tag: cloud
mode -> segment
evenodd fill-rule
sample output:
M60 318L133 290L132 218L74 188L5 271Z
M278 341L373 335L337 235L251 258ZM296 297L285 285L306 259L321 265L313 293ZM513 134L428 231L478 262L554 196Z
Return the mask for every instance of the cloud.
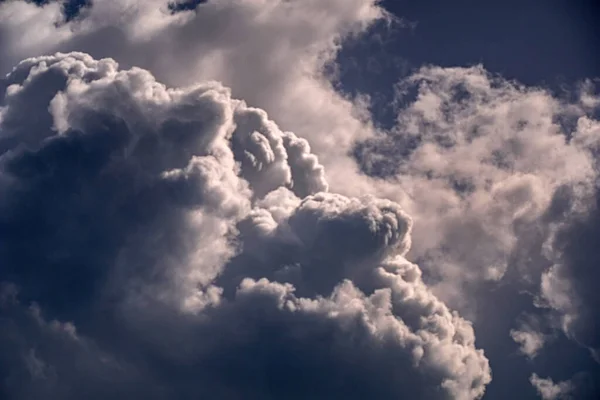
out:
M598 398L599 390L597 382L598 374L593 374L585 372L579 372L569 379L556 382L549 378L541 378L535 373L531 375L530 380L531 385L535 388L539 396L544 400L559 400L582 399L593 399Z
M520 345L520 352L533 360L537 355L552 337L542 331L542 323L539 318L531 316L525 320L520 321L518 328L510 330L510 335L513 340Z
M563 102L541 88L527 88L488 73L480 66L466 68L425 67L398 84L399 98L405 105L399 109L397 128L379 146L372 141L372 149L359 160L368 171L373 162L384 163L383 170L394 171L392 177L405 194L395 196L416 221L414 257L432 259L431 265L446 278L467 280L482 279L498 280L505 274L512 252L529 227L535 225L548 212L553 193L566 186L591 190L596 174L590 149L581 130L569 130L560 124L561 119L586 121L583 107ZM396 155L388 154L390 144L399 150ZM381 150L386 156L377 157Z
M397 89L398 115L396 128L385 135L358 144L355 155L365 172L377 179L395 183L395 189L381 191L401 205L414 220L413 245L407 257L418 262L437 296L473 319L480 343L506 350L497 352L487 346L492 362L503 366L496 369L495 382L515 382L515 370L504 366L515 364L508 355L518 351L531 358L545 352L549 339L559 335L554 329L557 316L562 322L562 331L571 339L597 353L597 297L591 287L595 274L595 238L598 168L596 159L600 129L594 96L589 84L565 97L560 97L543 88L524 86L488 72L481 66L450 68L426 66L400 82ZM565 359L578 360L579 355L563 354L557 359L549 355L538 363L517 366L524 372L528 369L538 370L544 362L559 366L552 373L571 375L579 370L578 366L566 366ZM518 322L524 313L534 315L544 327ZM511 337L520 345L503 343ZM548 354L556 354L555 349L548 349ZM591 366L580 359L580 365Z
M376 0L339 0L290 2L281 0L253 1L226 0L201 2L194 10L172 13L166 0L139 1L135 0L95 2L77 18L64 23L58 1L52 1L42 7L22 1L11 1L0 4L0 27L3 53L0 57L0 71L6 71L23 58L57 52L83 51L98 59L108 57L113 58L126 67L138 66L149 70L161 81L170 86L187 86L201 81L216 80L231 88L234 97L245 99L250 105L264 109L283 126L310 142L312 149L321 157L338 190L353 196L363 192L370 186L359 173L356 165L347 155L357 138L368 138L374 131L361 106L337 93L326 75L325 66L334 59L342 40L359 34L375 22L389 18ZM345 178L349 173L354 177L350 182ZM34 37L26 32L42 32Z
M34 304L26 306L19 302L18 291L14 286L5 284L0 290L0 320L2 324L0 331L0 347L2 354L0 361L0 372L3 384L0 390L0 397L8 399L50 399L83 397L93 399L99 399L118 394L134 393L145 398L156 398L155 393L159 388L152 382L141 379L140 373L130 365L98 348L93 341L81 336L73 324L45 319L38 305Z
M536 389L543 400L553 400L570 399L573 389L572 385L570 381L563 381L558 383L554 383L551 379L545 379L541 378L535 374L533 374L530 379L531 383Z
M10 306L1 311L10 328L2 342L10 345L21 336L11 353L12 361L2 365L2 379L14 379L6 389L8 398L80 398L89 392L112 397L181 398L204 396L223 398L328 398L334 394L356 399L375 394L380 398L481 398L491 377L487 358L476 347L472 326L438 299L422 281L419 267L403 258L411 244L411 219L397 203L372 197L354 198L328 192L324 169L304 139L280 130L265 112L232 98L230 91L214 81L173 89L159 83L148 71L137 68L123 70L111 59L95 60L83 52L30 58L17 65L4 81L0 126L0 231L0 280L8 283Z
M595 289L593 282L597 281L598 275L597 261L598 253L596 240L598 228L598 210L595 204L588 211L574 214L572 218L559 227L549 246L549 251L553 264L542 276L541 285L541 295L546 304L558 313L560 317L562 330L570 337L589 349L594 358L599 362L600 343L598 339L600 332L598 327L600 299ZM595 199L597 201L597 193Z
M350 100L335 91L325 68L334 58L342 42L389 18L374 0L282 1L207 1L194 10L173 13L166 0L95 2L70 21L63 20L60 2L52 1L42 7L18 0L0 3L0 71L8 71L19 61L31 55L0 83L0 91L9 93L0 103L2 170L0 185L10 196L0 200L2 236L16 231L0 254L3 259L24 260L8 266L6 279L19 283L24 304L36 298L51 318L74 322L79 331L87 332L86 311L120 303L119 318L136 322L123 324L166 352L184 342L196 332L171 311L199 314L235 301L242 281L284 291L291 302L332 301L339 285L348 280L365 305L376 291L389 288L374 271L398 255L417 263L423 271L425 293L475 319L479 342L495 346L500 341L509 342L506 353L517 350L510 331L528 354L545 353L538 330L514 322L524 311L562 320L561 330L582 346L594 350L595 299L586 280L590 263L577 261L575 248L591 252L590 238L569 244L594 218L598 123L594 117L598 103L590 81L567 101L542 88L527 87L488 73L481 65L467 68L424 67L398 84L398 125L389 132L376 132L362 97ZM45 58L38 55L82 50L98 60L81 53ZM107 328L102 337L126 337ZM505 368L511 373L496 380L513 382L513 369ZM170 321L161 332L152 321Z

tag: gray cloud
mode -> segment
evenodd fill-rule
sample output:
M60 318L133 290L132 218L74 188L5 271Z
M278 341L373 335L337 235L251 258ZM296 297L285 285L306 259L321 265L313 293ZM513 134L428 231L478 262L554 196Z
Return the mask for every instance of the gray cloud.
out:
M517 328L511 330L510 335L513 340L519 344L520 348L520 352L530 358L535 358L542 349L553 337L544 331L549 329L545 327L541 318L530 315L520 321Z
M580 128L570 131L559 124L561 119L569 118L594 125L598 123L586 117L584 106L578 103L566 103L540 88L527 88L491 75L480 66L468 68L425 67L399 84L398 91L406 106L399 110L397 127L384 141L382 151L395 141L400 150L396 159L392 155L382 157L398 171L395 177L404 194L395 196L416 221L414 257L432 259L431 266L446 279L475 280L500 280L506 272L513 250L520 240L547 212L555 191L562 190L565 186L592 192L596 171L589 145L590 135ZM379 153L376 149L364 155L367 163Z
M473 327L436 297L422 281L420 269L403 257L409 249L412 221L397 203L372 197L352 198L328 192L323 168L304 140L279 129L264 112L232 98L228 90L216 83L203 83L184 88L166 88L144 69L121 70L110 58L98 61L81 52L23 60L4 81L0 126L0 190L0 261L3 266L0 279L15 289L5 290L2 314L8 328L0 341L13 349L1 368L8 398L79 398L86 396L165 398L328 398L332 396L394 398L402 397L472 399L481 397L492 376L483 351L476 349Z
M595 118L598 105L588 82L571 94L571 98L560 98L542 88L526 87L490 74L481 66L466 68L442 68L429 65L398 84L398 125L380 141L370 140L355 153L367 172L385 171L385 180L395 182L397 192L387 191L385 195L395 199L414 219L413 246L407 257L418 261L436 294L474 319L478 337L485 346L505 347L505 353L488 348L492 363L507 365L516 364L509 359L518 351L530 358L546 352L544 360L520 366L523 371L544 369L549 362L558 367L551 372L571 376L580 369L598 370L577 354L557 354L553 340L562 332L587 348L597 348L595 327L599 318L595 312L596 297L591 287L596 268L592 265L596 252L593 244L598 169L596 159L600 124ZM515 369L498 368L495 382L515 382ZM540 322L522 321L524 312ZM495 292L516 298L509 301ZM504 344L511 337L516 343ZM574 364L565 363L571 356Z
M324 74L324 66L333 59L341 42L346 38L361 33L372 23L387 18L376 0L339 0L290 2L279 0L241 2L233 0L203 2L197 9L173 14L169 10L167 0L120 0L96 2L77 19L64 23L59 2L51 1L42 7L21 1L12 1L0 4L0 45L4 49L0 57L0 74L24 58L57 52L84 51L98 59L106 57L113 58L126 67L139 66L148 69L161 81L171 86L184 86L207 80L217 80L231 88L235 97L245 99L251 105L264 109L283 126L309 141L312 147L326 165L329 175L342 178L351 172L353 176L352 184L338 185L347 195L360 193L366 183L347 154L356 139L369 137L374 131L366 119L362 107L338 94ZM26 34L34 31L40 35Z
M268 278L268 285L292 285L291 300L330 298L345 279L366 298L389 286L375 270L400 253L424 269L425 293L474 319L480 347L485 342L487 356L495 354L498 386L527 380L532 371L561 380L576 372L569 354L553 359L554 342L546 340L562 332L585 349L595 349L595 297L590 289L592 261L598 123L594 116L599 103L589 81L568 102L541 88L526 87L489 74L484 68L424 68L398 84L398 122L391 132L375 132L363 99L348 99L336 93L324 69L345 39L386 18L373 0L283 1L208 1L196 11L171 14L166 0L111 2L96 2L77 19L63 24L59 2L52 1L42 8L16 0L0 4L0 70L7 71L23 57L78 49L99 58L111 56L127 68L138 64L152 72L135 69L120 72L113 60L96 61L80 53L60 60L37 58L22 63L0 85L9 95L0 100L2 171L0 187L11 195L0 199L4 236L14 232L1 257L23 257L23 250L35 248L18 267L8 266L10 280L19 281L24 304L35 298L52 318L74 322L81 332L102 332L96 326L116 326L115 321L86 322L86 310L119 303L117 315L131 324L121 324L153 344L147 348L184 354L196 331L176 317L173 309L202 314L209 308L236 301L239 284ZM393 310L414 332L419 316L429 312L408 303ZM517 347L536 358L518 372L511 368ZM542 331L520 319L523 312L537 314L546 326ZM58 275L37 267L46 262L65 269ZM360 168L348 154L358 146ZM128 337L107 328L102 337ZM153 376L182 373L183 369L153 372ZM564 366L568 371L545 370L543 365ZM161 332L153 321L172 321ZM391 201L363 198L365 192ZM78 237L77 245L66 244L69 237ZM244 98L253 108L231 98ZM270 118L292 132L282 131ZM67 305L80 304L77 313Z
M7 399L38 399L81 398L100 399L112 396L125 396L132 395L147 398L156 398L161 388L153 382L143 378L138 370L124 361L98 348L93 341L81 336L72 323L65 323L55 320L46 320L38 305L26 306L20 303L18 291L14 286L4 284L0 291L0 348L2 352L0 359L0 374L2 381L0 396Z
M600 363L600 329L598 325L600 318L600 298L594 284L600 276L597 268L598 252L597 240L599 225L597 205L593 205L589 211L573 215L571 219L560 226L552 239L549 251L554 263L542 276L541 287L541 294L546 303L560 315L562 330L570 337L589 349L596 361Z

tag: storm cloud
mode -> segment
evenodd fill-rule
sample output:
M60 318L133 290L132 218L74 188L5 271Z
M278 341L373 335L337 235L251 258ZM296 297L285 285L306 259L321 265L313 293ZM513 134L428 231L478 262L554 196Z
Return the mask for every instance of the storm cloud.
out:
M479 398L490 379L489 364L482 351L475 348L473 327L434 296L424 284L418 267L403 258L410 246L411 219L396 202L371 198L351 198L328 192L323 169L307 144L290 132L282 132L266 113L231 98L229 91L215 82L183 88L167 88L142 69L121 70L112 59L95 60L86 54L74 53L28 59L20 63L7 77L2 109L2 198L0 223L2 280L6 282L3 309L6 330L2 340L7 346L20 336L11 358L2 358L8 398L72 398L109 396L163 398L209 395L224 398L329 398L333 394L359 398L376 393L381 398ZM29 96L45 92L44 101L29 102Z
M381 29L419 29L386 12L386 3L373 0L45 1L0 0L0 319L0 397L7 398L275 398L482 398L595 398L600 375L597 283L599 96L593 80L585 80L559 93L542 86L527 86L491 72L482 65L447 67L426 64L393 78L397 83L386 88L385 113L373 109L382 93L348 93L340 86L337 56L349 42L379 42ZM394 118L383 125L376 119L381 113Z

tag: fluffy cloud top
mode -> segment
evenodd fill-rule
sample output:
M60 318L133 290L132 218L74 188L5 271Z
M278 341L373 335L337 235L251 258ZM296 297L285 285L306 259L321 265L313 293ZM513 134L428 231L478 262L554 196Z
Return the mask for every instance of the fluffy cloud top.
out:
M556 335L556 328L574 341L590 350L593 357L598 358L598 295L595 286L597 271L598 140L600 136L597 102L589 81L562 99L544 88L526 87L491 74L481 66L465 68L444 68L424 67L398 84L398 121L393 131L359 144L354 153L366 172L387 184L394 183L393 189L378 186L385 195L396 200L414 219L413 246L408 257L419 262L436 294L450 304L474 315L476 326L498 326L520 346L520 352L533 359ZM496 289L515 297L530 293L528 303L522 302L516 312L510 302L493 294ZM478 336L494 347L501 340L497 329L492 332L478 332ZM536 313L536 323L520 323L521 313ZM515 378L511 376L501 376L509 382Z
M328 398L341 395L350 398L441 398L472 399L481 397L490 378L489 364L482 351L475 348L473 327L434 296L424 284L418 267L403 258L410 246L411 220L397 203L373 198L351 198L327 192L324 170L306 142L289 132L282 132L266 113L231 98L230 92L217 83L205 83L183 88L167 88L142 69L121 70L112 59L95 60L84 53L71 53L23 60L4 80L0 125L0 261L3 267L2 343L12 348L0 367L8 398L160 398L208 396L222 398Z
M566 119L579 120L582 129L586 118L582 106L562 102L543 89L523 87L487 73L481 66L467 68L448 68L426 67L400 83L398 87L399 99L405 99L406 106L400 109L395 132L381 141L372 141L361 160L368 172L372 167L395 177L406 194L401 202L419 222L416 233L421 240L415 242L415 256L434 255L442 248L449 249L442 254L447 276L466 264L475 276L487 279L499 279L505 274L511 251L515 247L520 228L538 219L548 210L554 192L566 185L574 187L592 187L596 174L586 129L567 130L560 122ZM387 154L390 146L400 149L396 154ZM385 157L377 157L381 152L387 152Z
M361 108L338 94L323 73L326 64L331 61L343 39L363 32L374 21L387 18L376 0L314 0L292 1L278 0L256 1L225 0L201 2L195 10L171 13L168 0L137 0L97 1L80 13L80 18L64 22L60 1L50 1L40 7L28 2L13 0L0 4L0 74L24 58L57 52L83 51L99 59L109 56L127 67L138 66L148 69L161 81L172 86L185 86L208 80L217 80L232 88L235 97L242 98L252 105L263 108L281 124L309 141L318 154L329 154L323 161L328 168L329 175L342 177L358 168L346 155L357 138L365 138L372 134L370 124L361 117ZM346 185L345 192L355 194L364 188L364 183L356 173L352 185Z

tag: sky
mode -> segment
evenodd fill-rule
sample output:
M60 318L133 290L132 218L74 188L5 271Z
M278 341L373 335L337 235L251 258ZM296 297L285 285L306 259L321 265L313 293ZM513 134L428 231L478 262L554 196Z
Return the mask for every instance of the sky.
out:
M0 1L0 399L368 399L600 399L600 267L600 165L599 6L588 0L455 1L353 0L93 0Z

